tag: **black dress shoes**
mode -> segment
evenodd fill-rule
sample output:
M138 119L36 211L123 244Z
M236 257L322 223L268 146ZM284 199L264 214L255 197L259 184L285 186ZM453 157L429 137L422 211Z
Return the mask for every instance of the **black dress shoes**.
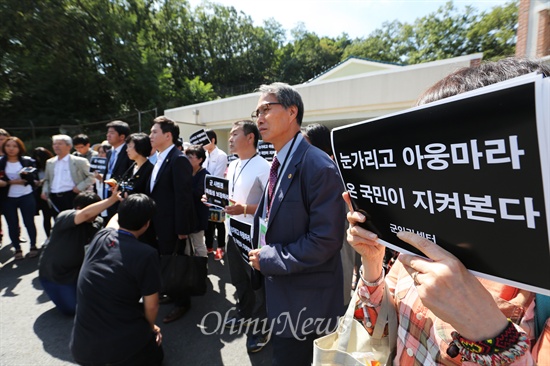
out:
M174 321L177 320L182 317L187 313L190 308L190 306L183 306L181 307L174 307L166 317L164 317L163 322L165 323L169 323Z

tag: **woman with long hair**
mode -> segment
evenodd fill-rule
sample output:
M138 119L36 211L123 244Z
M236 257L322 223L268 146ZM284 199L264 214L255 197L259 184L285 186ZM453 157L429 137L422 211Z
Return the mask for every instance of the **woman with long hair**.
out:
M7 222L10 239L15 250L15 260L23 259L19 236L20 235L18 209L19 209L30 240L30 251L27 256L31 258L38 256L38 250L36 246L36 228L34 222L34 218L36 207L35 198L33 192L33 188L37 179L35 162L32 158L25 156L26 152L24 143L17 137L11 135L6 141L2 147L5 156L0 161L0 193L2 205L2 211Z

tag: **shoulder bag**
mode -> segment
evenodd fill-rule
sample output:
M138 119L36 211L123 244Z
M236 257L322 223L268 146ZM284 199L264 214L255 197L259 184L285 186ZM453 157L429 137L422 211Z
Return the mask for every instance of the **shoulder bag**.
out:
M315 340L314 345L313 366L335 365L352 366L358 365L379 366L391 365L395 354L397 339L397 316L393 301L386 283L384 295L372 336L367 332L362 323L354 319L355 306L358 300L358 286L344 316L340 320L337 330L332 333ZM386 322L388 326L388 336L384 337Z

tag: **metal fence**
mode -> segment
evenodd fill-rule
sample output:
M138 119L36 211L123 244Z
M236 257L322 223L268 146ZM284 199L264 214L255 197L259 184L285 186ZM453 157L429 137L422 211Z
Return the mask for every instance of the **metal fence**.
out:
M10 133L10 135L19 137L25 144L28 151L40 146L45 147L51 151L51 136L59 134L65 134L72 137L78 134L85 134L89 137L91 145L96 143L100 143L105 140L107 131L106 124L114 120L122 120L129 124L131 132L149 132L153 120L157 115L157 108L146 111L138 111L134 113L106 120L71 125L69 124L62 124L54 126L35 126L31 120L27 126L22 124L17 126L0 126L0 127Z

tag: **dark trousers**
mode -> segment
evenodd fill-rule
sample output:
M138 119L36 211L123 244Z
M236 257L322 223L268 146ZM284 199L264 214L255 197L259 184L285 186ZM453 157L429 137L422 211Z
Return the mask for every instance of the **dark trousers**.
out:
M36 239L37 233L34 221L34 217L36 209L36 204L33 192L17 198L7 197L3 203L3 213L7 223L10 239L15 250L21 250L19 239L20 233L18 210L19 209L29 236L31 248L36 246Z
M265 289L263 285L257 290L253 290L251 279L252 270L248 263L244 261L241 252L230 235L227 244L226 257L228 262L231 279L232 284L235 286L237 295L237 311L239 317L253 320L257 319L259 325L267 317L265 299ZM249 326L249 333L257 331L261 329L260 325L255 328Z
M217 234L218 248L225 248L225 238L226 234L225 225L223 222L215 222L209 221L207 230L205 232L205 240L207 249L212 249L214 240L215 231L217 230Z
M65 210L72 209L73 207L73 201L77 194L72 191L65 191L67 192L55 193L49 193L49 197L54 207L52 207L52 216L55 217L61 212Z
M290 365L297 366L310 366L313 360L313 341L320 336L316 334L312 334L307 336L301 336L300 338L305 337L305 340L301 341L295 338L284 338L276 335L272 335L272 348L273 352L272 359L272 366L286 366Z
M151 366L161 365L164 358L164 354L163 350L162 345L157 345L155 339L155 335L153 335L150 342L137 353L137 354L122 362L113 365L120 366L132 366L136 365Z
M52 215L52 211L49 206L47 201L43 200L40 196L41 188L34 191L34 195L36 202L36 215L37 217L42 210L43 222L43 228L47 237L51 236L50 235L52 225L51 221L53 216Z
M156 366L161 365L164 358L164 354L163 350L162 345L157 345L155 340L155 336L156 335L152 334L151 340L136 354L128 358L123 361L118 362L108 363L108 365L115 366ZM93 362L89 362L76 359L74 360L79 364L85 366L105 366L105 363Z
M63 314L71 316L75 314L76 308L76 287L77 287L76 283L72 284L59 284L46 280L45 278L39 277L40 282L44 290L49 297L51 301L55 304L58 310Z

